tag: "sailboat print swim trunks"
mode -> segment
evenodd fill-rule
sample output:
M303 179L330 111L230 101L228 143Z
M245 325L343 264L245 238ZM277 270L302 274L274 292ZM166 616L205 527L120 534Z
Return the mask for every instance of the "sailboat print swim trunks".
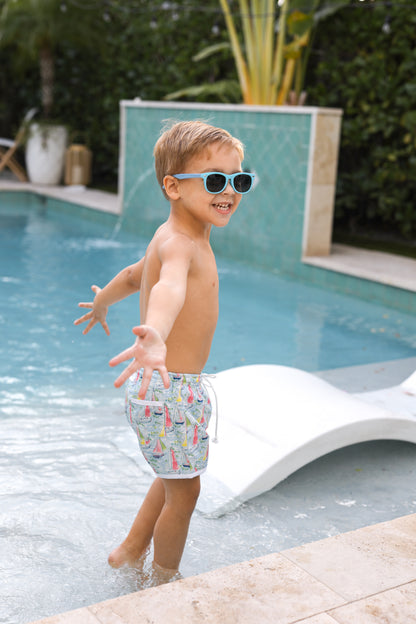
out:
M207 431L212 409L210 398L201 380L201 376L196 374L169 373L170 387L166 389L158 372L154 370L145 400L139 399L138 395L141 385L143 370L130 376L126 386L126 416L131 426L137 435L141 451L148 463L159 477L170 479L194 478L206 470L208 459L209 437Z

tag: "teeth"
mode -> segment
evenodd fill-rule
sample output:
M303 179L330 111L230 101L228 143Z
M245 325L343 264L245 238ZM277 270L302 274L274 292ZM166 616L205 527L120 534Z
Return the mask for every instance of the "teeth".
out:
M217 209L224 211L227 211L229 209L230 205L228 203L226 204L217 204L215 205Z

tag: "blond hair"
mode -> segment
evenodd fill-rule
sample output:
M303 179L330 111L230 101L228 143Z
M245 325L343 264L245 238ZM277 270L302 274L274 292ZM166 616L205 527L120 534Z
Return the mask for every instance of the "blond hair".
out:
M163 180L166 175L181 173L190 159L211 145L217 143L236 149L242 162L244 158L244 151L243 144L226 130L208 124L202 121L186 121L174 123L166 128L154 146L155 167L157 179L163 191Z

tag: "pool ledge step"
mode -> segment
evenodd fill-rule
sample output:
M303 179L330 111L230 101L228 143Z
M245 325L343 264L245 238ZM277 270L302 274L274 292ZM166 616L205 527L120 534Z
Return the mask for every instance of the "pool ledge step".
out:
M411 258L383 252L361 249L340 244L332 244L330 256L307 256L302 259L303 263L324 269L337 272L407 290L416 293L416 260Z
M259 558L114 599L73 611L39 620L37 624L145 624L177 624L185 622L199 622L227 624L266 624L270 623L289 624L381 624L386 622L408 624L415 622L416 604L416 514L414 514Z
M119 196L116 194L80 186L47 186L28 183L16 182L12 180L0 180L0 191L29 192L39 195L82 206L95 210L117 215L121 213L121 202Z

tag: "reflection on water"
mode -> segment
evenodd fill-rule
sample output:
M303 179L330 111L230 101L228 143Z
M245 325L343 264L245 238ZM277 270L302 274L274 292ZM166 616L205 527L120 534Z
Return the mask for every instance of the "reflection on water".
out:
M154 581L149 576L150 555L143 574L109 568L107 554L123 540L152 479L136 463L137 442L122 413L123 393L112 388L115 373L106 366L109 358L131 343L131 326L138 322L138 298L123 302L109 314L110 338L98 330L85 337L71 324L77 315L76 301L88 300L90 283L104 284L124 265L137 259L144 251L145 243L128 237L109 239L109 233L94 224L36 214L5 216L0 227L0 331L0 422L1 430L0 485L1 496L0 623L18 624L128 593ZM217 520L194 514L181 572L188 576L415 511L416 501L413 490L416 447L404 443L384 442L359 445L334 453L307 466L269 492ZM416 320L408 316L228 263L220 262L221 316L208 368L210 372L244 364L277 363L313 370L412 356L416 332Z

